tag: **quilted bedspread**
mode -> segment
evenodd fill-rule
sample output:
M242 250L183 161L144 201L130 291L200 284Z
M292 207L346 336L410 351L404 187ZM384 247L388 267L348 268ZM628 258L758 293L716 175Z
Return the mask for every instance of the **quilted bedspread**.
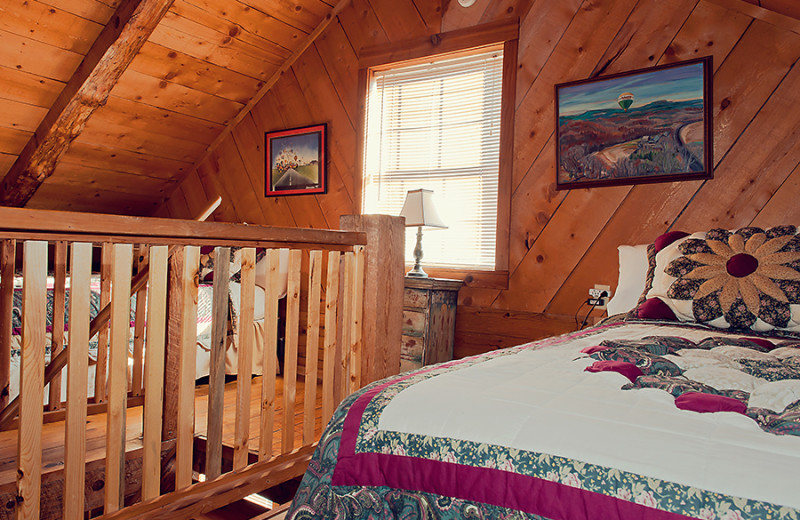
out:
M800 345L796 339L728 334L718 329L671 325L617 323L410 372L372 384L347 398L336 411L305 474L287 518L329 518L346 519L396 518L673 519L794 519L800 516Z

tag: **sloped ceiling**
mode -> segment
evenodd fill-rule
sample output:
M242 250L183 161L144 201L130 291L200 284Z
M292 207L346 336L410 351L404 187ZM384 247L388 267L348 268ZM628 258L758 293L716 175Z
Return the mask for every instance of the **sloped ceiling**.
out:
M5 205L140 215L152 214L181 179L246 107L264 92L286 64L296 58L324 26L340 0L4 0L0 4L0 176L0 197ZM120 34L127 20L130 32Z
M0 204L40 208L141 215L151 215L185 177L199 165L313 41L349 1L345 0L2 0L0 10ZM800 19L800 8L795 0L747 0L765 8ZM414 0L417 11L448 9L449 0Z

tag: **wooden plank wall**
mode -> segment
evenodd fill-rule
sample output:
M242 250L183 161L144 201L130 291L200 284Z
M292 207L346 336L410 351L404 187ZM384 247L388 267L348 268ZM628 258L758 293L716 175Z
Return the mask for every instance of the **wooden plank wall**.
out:
M465 288L460 293L455 356L467 355L575 328L572 317L594 283L617 285L617 245L649 242L667 229L702 230L717 226L735 228L747 225L800 224L800 206L795 202L800 191L800 93L800 20L778 13L782 3L773 1L775 12L741 0L480 0L466 10L454 1L394 0L354 0L209 158L192 171L160 210L160 215L184 217L197 213L216 193L224 196L218 219L309 227L336 227L339 215L355 211L355 175L358 54L363 47L471 26L511 16L520 17L519 64L516 95L516 122L508 290ZM713 180L565 191L555 191L554 109L553 84L706 55L714 55L714 176ZM264 198L263 131L328 122L330 161L329 194L297 197Z

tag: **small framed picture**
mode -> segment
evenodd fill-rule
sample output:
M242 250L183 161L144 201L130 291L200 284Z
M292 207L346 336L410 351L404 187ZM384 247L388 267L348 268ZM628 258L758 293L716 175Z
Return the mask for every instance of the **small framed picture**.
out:
M711 92L712 58L707 57L591 79L555 85L556 117L557 189L588 188L600 186L707 179L712 178L712 105Z
M326 142L327 125L323 124L269 132L265 132L266 171L265 196L298 195L327 193Z

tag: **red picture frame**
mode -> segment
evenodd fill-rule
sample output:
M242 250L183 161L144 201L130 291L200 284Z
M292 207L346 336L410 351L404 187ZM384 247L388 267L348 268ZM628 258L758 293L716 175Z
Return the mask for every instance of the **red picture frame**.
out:
M323 123L315 125L275 131L265 132L265 197L293 195L322 194L327 193L327 156L326 152L327 124Z

